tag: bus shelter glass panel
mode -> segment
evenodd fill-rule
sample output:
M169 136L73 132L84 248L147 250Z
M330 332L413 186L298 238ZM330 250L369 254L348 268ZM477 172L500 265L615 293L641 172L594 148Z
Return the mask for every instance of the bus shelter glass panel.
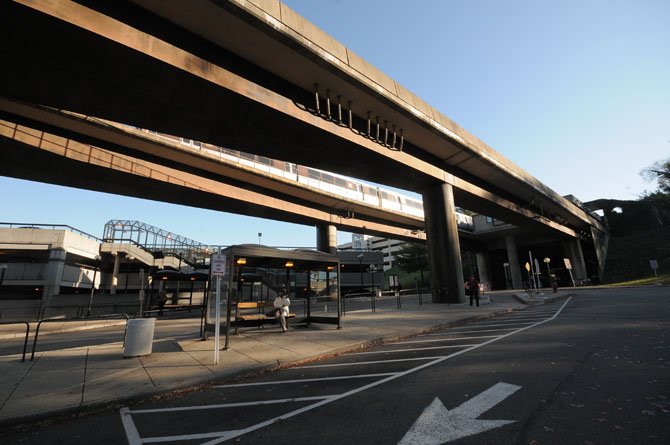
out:
M339 303L340 305L337 268L333 266L332 270L309 271L304 275L306 280L306 292L304 292L308 314L309 320L314 322L338 324L340 312Z
M284 269L265 267L236 266L236 271L232 278L232 283L235 295L234 301L246 302L267 301L273 300L279 292L285 290L290 287L290 280L287 271Z

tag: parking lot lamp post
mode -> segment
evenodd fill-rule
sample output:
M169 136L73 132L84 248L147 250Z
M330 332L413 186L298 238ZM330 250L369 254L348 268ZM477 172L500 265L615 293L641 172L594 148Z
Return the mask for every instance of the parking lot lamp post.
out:
M360 266L360 279L361 293L364 287L363 280L363 268L362 263L363 255L362 253L357 256Z
M546 264L548 273L548 279L549 287L551 287L551 280L550 263L551 259L547 257L546 256L543 260L544 263Z
M375 264L371 264L369 267L369 269L371 277L371 282L372 290L373 294L376 294L376 286L374 274L375 273L377 269Z

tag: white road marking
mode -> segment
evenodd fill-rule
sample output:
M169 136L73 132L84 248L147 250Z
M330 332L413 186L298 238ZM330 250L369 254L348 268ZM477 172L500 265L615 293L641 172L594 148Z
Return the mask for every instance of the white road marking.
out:
M450 349L463 348L475 346L478 344L463 344L461 345L450 345L430 347L425 347L402 349L391 349L376 351L371 351L352 353L349 355L359 355L378 354L387 353L408 352L421 351L425 350L446 349Z
M335 380L341 380L361 378L384 377L395 375L397 373L378 373L376 374L371 374L353 375L333 377L328 377L308 379L302 379L286 380L276 381L258 382L213 386L216 388L247 387L248 386L263 386L279 384L312 382Z
M498 336L496 335L488 335L486 336L460 337L448 338L444 338L424 340L412 340L399 342L395 342L392 344L405 344L424 343L428 343L448 341L465 340L476 339L489 338L493 338Z
M291 412L269 419L265 421L241 430L237 430L217 439L206 442L201 445L215 445L230 439L264 427L272 424L277 421L285 420L311 410L358 393L421 370L487 345L545 323L556 318L564 308L571 300L570 296L551 318L536 323L519 329L488 341L454 353L444 357L408 370L371 383L355 389L346 392L332 398L323 400Z
M205 433L170 436L164 436L144 438L141 443L156 443L182 441L216 438L220 440L226 440L229 438L236 437L236 434L241 430L232 430L226 431Z
M508 397L521 388L520 386L500 382L464 403L451 411L447 409L437 396L430 405L426 408L397 445L438 445L465 437L473 435L514 422L510 420L480 420L476 418Z
M505 327L509 327L512 325L528 325L535 322L509 322L507 323L495 323L497 324L491 323L484 323L478 324L478 326L485 327L499 327L497 326Z
M500 320L496 319L496 320L480 322L477 323L477 326L481 326L486 327L495 323L496 327L497 325L504 326L502 325L524 324L529 324L534 322L536 321L520 320ZM543 317L537 321L541 321Z
M128 441L129 445L140 445L142 442L138 431L134 423L127 407L120 408L120 413L122 422Z
M479 333L490 332L505 331L514 330L517 328L501 328L497 329L474 330L462 332L448 332L436 333L426 334L426 336L441 336L452 335L468 333Z
M201 434L140 439L134 424L130 421L132 429L126 431L130 445L138 445L142 443L153 443L167 441L190 440L202 438L215 438L201 445L215 445L228 440L265 427L279 421L285 420L333 402L364 391L418 371L466 353L555 319L570 301L570 296L552 317L518 329L487 341L453 353L403 372L336 377L316 379L305 379L284 381L266 382L215 386L219 388L268 385L274 384L332 380L381 376L387 377L312 404L279 416L274 417L243 429ZM422 349L430 349L445 348L441 347L419 348ZM127 414L127 408L121 408L122 420L124 409ZM141 441L132 442L136 438ZM380 351L376 353L389 352L387 351Z
M538 320L543 318L547 318L547 315L510 315L512 316L508 316L496 317L496 320L502 320L500 321L509 320Z
M359 362L349 362L329 364L317 365L310 365L290 368L293 369L300 369L323 368L329 367L350 366L376 364L395 362L417 361L424 360L431 360L438 359L444 356L435 356L433 357L418 357L414 358L394 359L373 361Z
M322 396L318 396L278 399L244 402L230 403L226 404L206 405L189 406L168 408L146 409L129 411L130 414L144 414L153 413L176 412L181 411L202 410L217 409L252 406L298 402L321 400L333 397L333 395L326 395Z

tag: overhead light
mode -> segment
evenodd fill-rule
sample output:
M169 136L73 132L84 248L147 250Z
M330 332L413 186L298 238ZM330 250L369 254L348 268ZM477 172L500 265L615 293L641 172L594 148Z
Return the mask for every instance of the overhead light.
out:
M285 263L285 267L290 268L294 266L294 263L292 261L288 261Z
M329 271L334 270L334 266L327 266L327 270Z
M237 258L236 263L236 264L240 265L243 265L247 263L247 262L246 258L245 258L239 257L241 258Z

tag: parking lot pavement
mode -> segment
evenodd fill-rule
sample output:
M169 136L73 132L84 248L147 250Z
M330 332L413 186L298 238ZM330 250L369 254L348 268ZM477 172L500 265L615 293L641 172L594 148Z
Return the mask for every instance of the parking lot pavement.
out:
M158 320L152 355L123 359L123 326L105 327L118 341L108 340L94 345L66 347L36 353L34 361L21 362L21 353L0 356L0 372L4 376L0 385L0 425L13 425L63 414L70 414L204 384L229 382L240 376L308 363L322 357L358 350L373 345L429 333L434 330L526 307L510 294L493 294L492 302L475 309L466 304L448 305L427 303L419 305L409 297L401 310L397 310L392 297L378 302L375 313L368 307L350 304L340 330L330 325L313 325L309 328L295 327L283 335L278 326L268 326L263 329L244 329L231 338L229 350L220 351L220 363L214 366L214 342L199 340L200 320ZM190 322L192 335L183 334ZM78 336L92 335L93 331L82 331ZM6 341L23 342L16 339Z

